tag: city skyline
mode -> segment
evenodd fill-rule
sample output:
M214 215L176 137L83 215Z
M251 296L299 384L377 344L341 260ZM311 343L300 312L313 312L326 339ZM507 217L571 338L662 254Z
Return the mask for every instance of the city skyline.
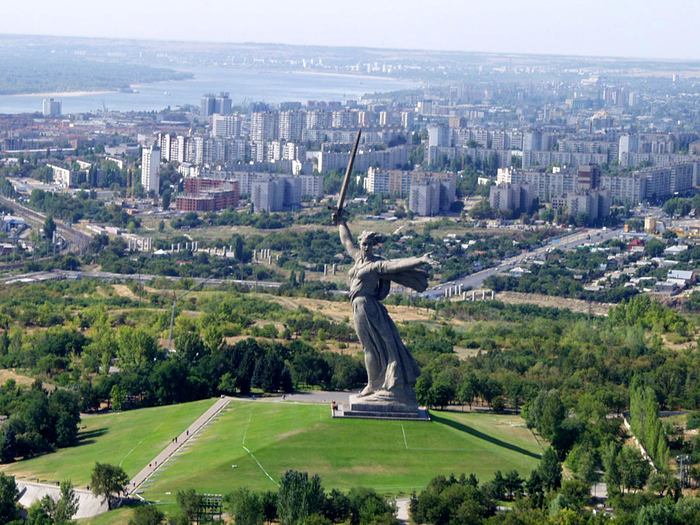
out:
M24 3L5 6L5 15L0 22L0 33L13 34L238 43L244 42L449 51L679 59L686 60L700 57L700 43L693 36L700 17L691 0L675 0L660 10L657 3L647 0L636 3L575 0L564 5L547 0L532 0L526 5L509 0L475 6L447 0L436 0L429 8L415 0L378 3L360 0L350 6L322 3L317 0L304 0L291 4L265 0L254 4L232 4L217 0L204 1L197 10L187 10L187 3L180 1L165 3L160 1L143 4L132 0L124 0L117 9L98 8L82 0L62 1L60 10L46 0L30 0Z

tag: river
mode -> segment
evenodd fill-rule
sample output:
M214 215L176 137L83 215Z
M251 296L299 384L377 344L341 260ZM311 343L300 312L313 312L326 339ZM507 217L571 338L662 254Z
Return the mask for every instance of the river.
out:
M108 110L121 111L156 111L188 104L199 106L200 100L205 93L229 92L234 105L249 101L275 103L293 101L305 103L309 100L342 101L359 98L366 93L383 92L419 87L417 83L376 77L355 75L272 71L238 68L201 67L197 68L180 69L194 74L194 78L189 80L159 82L132 86L137 92L65 93L26 95L0 95L0 113L13 114L41 111L43 99L50 96L62 101L62 111L64 115L102 110L104 105Z

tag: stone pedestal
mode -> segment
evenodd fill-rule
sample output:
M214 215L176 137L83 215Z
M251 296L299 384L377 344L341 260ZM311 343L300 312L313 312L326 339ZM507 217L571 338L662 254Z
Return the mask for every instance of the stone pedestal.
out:
M334 417L371 419L412 420L419 420L430 421L428 410L419 408L415 398L415 393L411 390L410 395L395 396L389 392L382 392L369 396L350 395L348 405L334 412Z

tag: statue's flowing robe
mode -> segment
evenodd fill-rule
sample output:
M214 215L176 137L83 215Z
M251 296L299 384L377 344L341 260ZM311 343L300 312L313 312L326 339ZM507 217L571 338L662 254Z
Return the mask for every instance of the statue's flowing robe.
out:
M401 340L396 326L381 301L389 294L391 281L420 292L424 291L428 285L428 272L417 267L416 258L393 260L386 260L376 257L372 260L363 262L357 257L355 266L350 270L350 291L353 308L355 328L365 353L369 355L369 361L366 356L368 379L368 385L372 391L394 391L415 386L420 370L414 358Z

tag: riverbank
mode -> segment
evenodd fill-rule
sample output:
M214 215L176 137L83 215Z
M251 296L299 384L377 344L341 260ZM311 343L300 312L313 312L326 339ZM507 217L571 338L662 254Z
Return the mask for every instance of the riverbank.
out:
M90 95L102 95L120 92L117 90L103 90L101 91L82 91L60 92L48 92L32 93L10 94L4 94L1 96L12 97L32 97L55 98L68 98L85 96Z

